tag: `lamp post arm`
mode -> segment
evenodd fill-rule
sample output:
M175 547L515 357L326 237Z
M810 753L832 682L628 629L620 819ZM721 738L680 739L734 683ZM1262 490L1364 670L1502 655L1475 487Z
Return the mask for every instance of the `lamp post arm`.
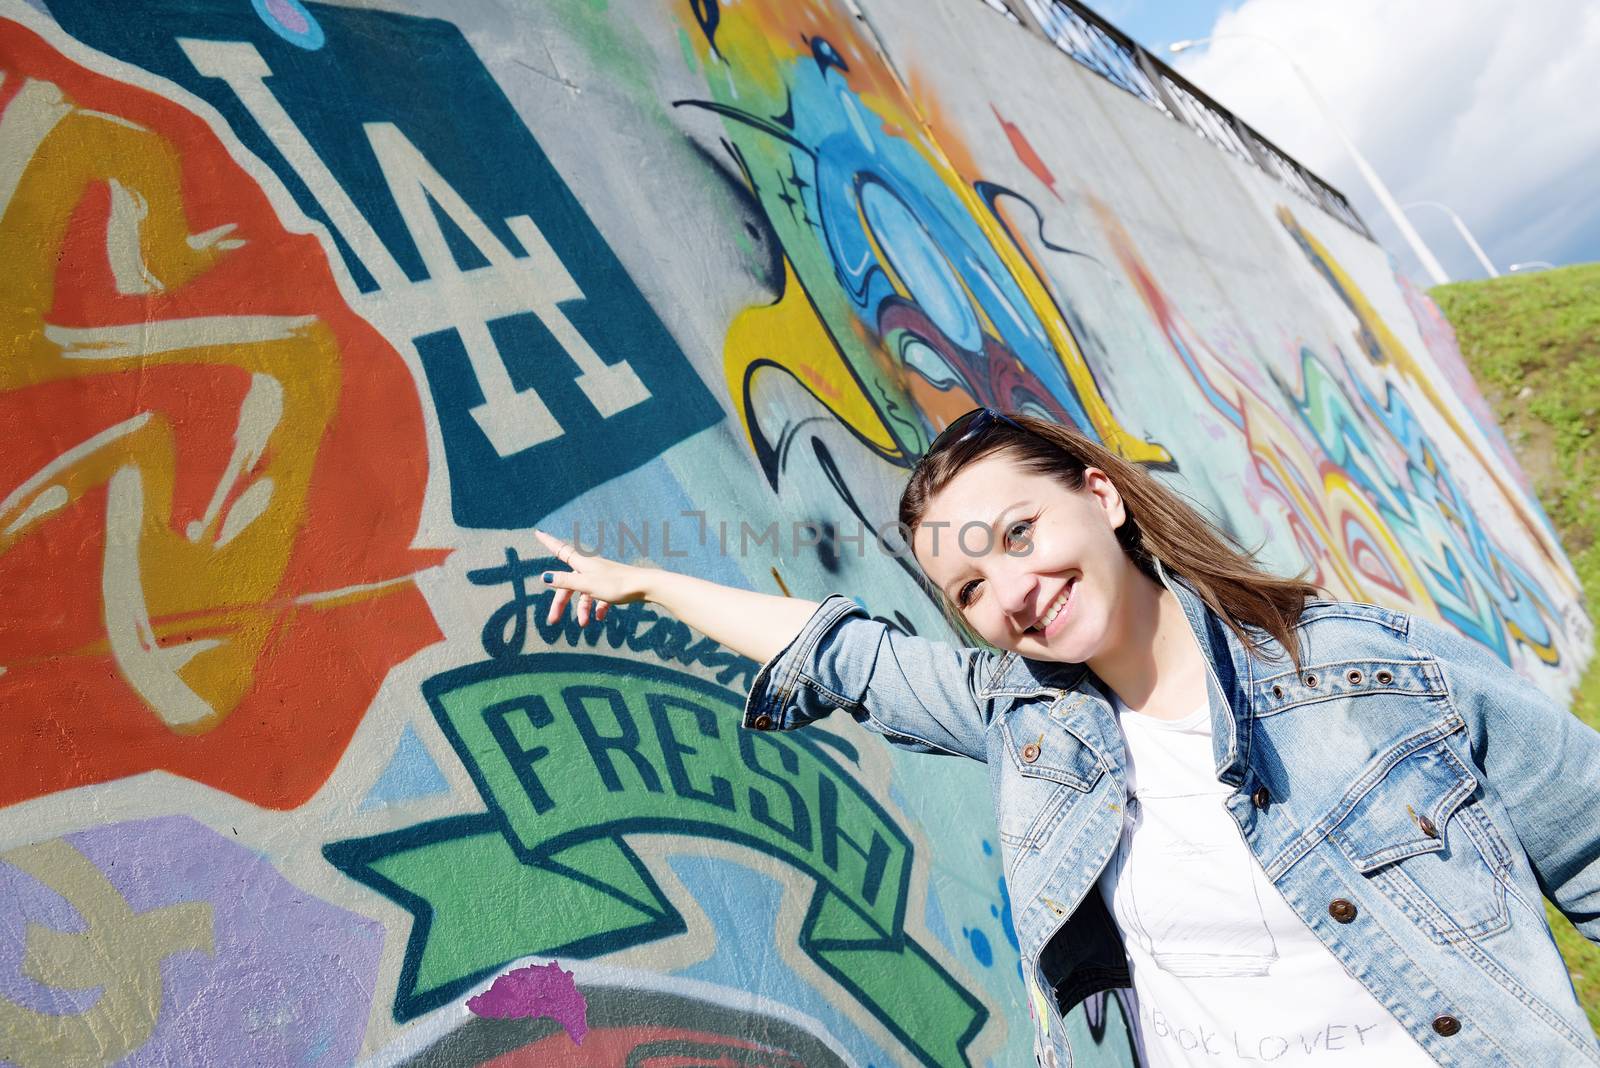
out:
M1496 269L1459 214L1447 205L1436 201L1419 201L1401 206L1406 209L1423 206L1436 208L1446 213L1457 230L1491 278L1500 277L1500 272Z
M1490 277L1500 277L1499 273L1459 216L1452 211L1451 215L1456 227Z

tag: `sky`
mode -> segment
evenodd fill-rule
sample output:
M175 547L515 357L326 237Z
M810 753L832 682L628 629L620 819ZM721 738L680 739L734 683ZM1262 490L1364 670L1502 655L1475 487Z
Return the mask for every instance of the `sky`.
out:
M1404 272L1426 287L1429 277L1301 84L1284 53L1300 68L1399 204L1439 201L1459 214L1502 275L1513 264L1545 261L1558 266L1600 260L1600 93L1593 84L1595 61L1600 54L1600 5L1591 0L1545 0L1519 5L1490 0L1339 0L1088 0L1089 6L1343 193ZM1487 274L1444 211L1418 206L1405 214L1452 280L1480 279ZM1253 33L1282 47L1252 39L1231 39L1172 55L1166 47L1177 40Z

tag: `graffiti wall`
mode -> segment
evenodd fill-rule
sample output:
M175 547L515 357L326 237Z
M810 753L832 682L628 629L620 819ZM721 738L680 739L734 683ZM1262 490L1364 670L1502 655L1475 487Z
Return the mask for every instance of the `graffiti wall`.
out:
M1572 571L1432 306L1367 239L1098 78L976 0L665 0L658 3L229 0L0 0L0 750L0 1064L1009 1065L1031 1063L1031 1027L982 767L896 751L844 719L786 736L737 730L737 712L759 666L642 604L614 609L603 623L548 625L535 523L603 551L752 588L813 598L845 590L907 634L949 635L904 561L879 541L910 465L952 417L982 402L1068 421L1171 480L1280 571L1306 570L1331 592L1444 620L1559 697L1582 670L1591 636ZM1085 1063L1128 1063L1126 1018L1115 996L1093 999L1067 1021Z

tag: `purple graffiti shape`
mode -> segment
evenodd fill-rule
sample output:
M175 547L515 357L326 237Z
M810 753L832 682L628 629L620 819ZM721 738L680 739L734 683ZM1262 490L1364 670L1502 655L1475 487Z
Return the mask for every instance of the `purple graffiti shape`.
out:
M467 1000L467 1008L477 1016L493 1018L523 1018L550 1017L562 1026L575 1043L580 1045L588 1030L586 1000L576 986L573 973L564 971L555 960L545 965L531 965L516 969L496 978L489 989Z
M284 0L266 0L266 6L269 13L288 29L297 34L305 34L309 29L309 23L303 14Z

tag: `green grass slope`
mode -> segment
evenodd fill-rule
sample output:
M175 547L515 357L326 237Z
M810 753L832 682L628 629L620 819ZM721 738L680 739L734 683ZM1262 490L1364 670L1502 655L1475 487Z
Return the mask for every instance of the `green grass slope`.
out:
M1460 349L1560 536L1582 582L1592 620L1600 610L1600 263L1537 273L1439 286L1429 292L1455 329ZM1557 911L1548 909L1555 934L1592 1025L1600 1032L1600 947L1581 937ZM1573 697L1573 713L1600 730L1600 657L1595 658Z

